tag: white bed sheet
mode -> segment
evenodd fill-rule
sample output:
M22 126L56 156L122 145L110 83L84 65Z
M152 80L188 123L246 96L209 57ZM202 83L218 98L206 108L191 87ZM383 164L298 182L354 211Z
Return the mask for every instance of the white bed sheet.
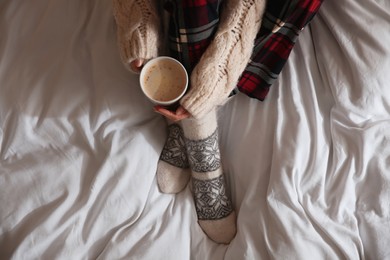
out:
M119 61L110 1L98 0L40 0L32 1L4 0L0 5L0 259L390 259L390 225L390 2L383 0L326 0L316 18L302 34L279 79L274 85L267 100L262 103L239 94L219 111L221 149L223 164L238 217L238 234L230 245L217 245L207 238L196 223L196 215L189 187L175 196L159 193L155 178L156 164L166 136L165 121L152 111L152 106L141 93L136 76L127 72Z

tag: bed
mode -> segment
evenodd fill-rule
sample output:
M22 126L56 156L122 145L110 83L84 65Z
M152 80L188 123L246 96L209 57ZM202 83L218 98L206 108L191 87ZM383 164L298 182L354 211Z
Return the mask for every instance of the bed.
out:
M315 18L302 33L282 72L263 103L238 93L218 111L221 152L227 181L237 215L237 235L229 245L216 244L205 235L197 224L195 208L189 186L178 195L160 194L155 177L157 162L167 134L165 122L139 90L138 76L127 72L119 58L110 0L41 0L31 1L5 0L0 3L0 259L284 259L390 259L390 2L386 0L326 0Z

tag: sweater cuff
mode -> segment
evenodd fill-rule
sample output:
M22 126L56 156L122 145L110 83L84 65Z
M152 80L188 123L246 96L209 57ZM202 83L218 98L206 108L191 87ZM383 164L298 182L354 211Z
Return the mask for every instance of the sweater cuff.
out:
M114 16L117 26L117 38L120 56L122 61L127 69L131 70L130 63L138 58L147 60L157 56L160 48L161 30L158 15L157 6L149 0L144 1L130 0L113 0L113 10Z
M191 90L181 99L181 105L196 118L200 118L204 116L212 109L226 102L229 95L236 85L241 74L249 61L254 45L254 41L260 27L262 17L265 7L265 0L230 0L225 8L218 30L214 39L205 52L191 74Z

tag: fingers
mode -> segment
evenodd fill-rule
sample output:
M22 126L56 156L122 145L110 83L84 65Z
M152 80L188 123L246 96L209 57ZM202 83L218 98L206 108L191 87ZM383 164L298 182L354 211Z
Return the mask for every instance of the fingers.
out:
M131 70L137 73L139 73L141 70L145 60L143 59L136 59L130 63L130 66Z
M155 106L154 109L156 112L161 114L167 118L173 121L179 121L184 119L190 117L190 113L180 106L179 107L176 111L172 111L165 108L161 106Z
M178 121L179 119L174 112L169 110L165 108L160 106L157 106L154 108L156 112L164 116L170 120L173 121Z
M134 61L134 65L137 67L141 67L143 65L144 59L137 59Z

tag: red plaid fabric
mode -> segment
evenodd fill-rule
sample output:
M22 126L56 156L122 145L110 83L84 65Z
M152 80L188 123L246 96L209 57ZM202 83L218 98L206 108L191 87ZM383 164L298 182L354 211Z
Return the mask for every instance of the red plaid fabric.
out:
M168 33L168 40L170 55L183 63L189 73L191 72L209 45L217 29L219 21L221 4L223 0L166 0L164 6L165 10L170 14Z
M272 85L282 70L291 52L300 33L304 28L312 19L318 11L323 1L324 0L270 0L267 4L265 14L264 14L261 28L255 40L255 46L252 55L251 60L245 70L242 74L237 86L238 90L253 98L264 100L268 94L270 86Z
M301 31L312 19L318 11L323 1L324 0L268 0L264 15L261 28L256 38L251 60L242 74L240 78L236 89L252 98L264 100L269 91L270 86L277 78L285 64ZM164 6L170 15L169 27L168 31L169 37L169 48L172 56L181 61L190 73L212 40L218 26L220 14L222 7L222 0L166 0ZM232 94L236 93L235 89Z

